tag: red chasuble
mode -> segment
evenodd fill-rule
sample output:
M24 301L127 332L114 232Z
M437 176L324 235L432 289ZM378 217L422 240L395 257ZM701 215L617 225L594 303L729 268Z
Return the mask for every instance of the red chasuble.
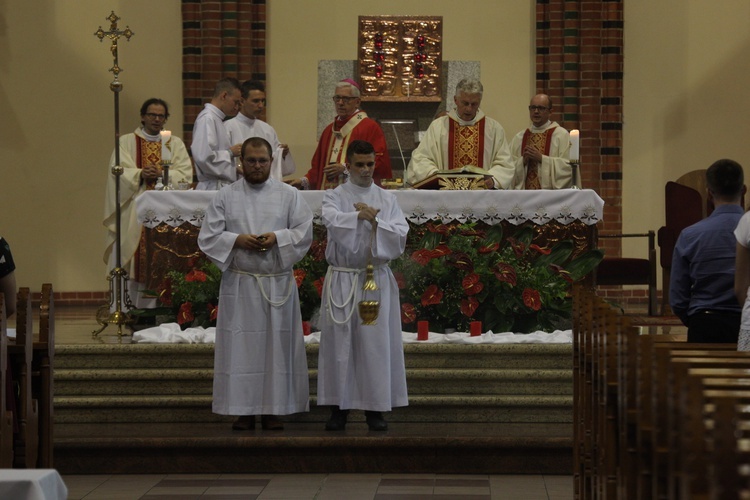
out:
M319 140L317 148L311 162L311 168L306 175L311 189L329 189L338 186L339 180L328 181L323 174L323 170L330 162L345 163L346 148L351 141L358 140L363 140L371 143L375 149L376 163L373 178L376 184L380 185L381 179L387 179L392 177L391 165L384 134L378 123L371 119L362 110L354 114L344 123L337 119L326 127Z

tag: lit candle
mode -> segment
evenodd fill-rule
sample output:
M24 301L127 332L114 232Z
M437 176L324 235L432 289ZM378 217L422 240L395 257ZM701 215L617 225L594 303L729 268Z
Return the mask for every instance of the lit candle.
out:
M428 340L429 325L428 321L418 321L418 331L417 340L422 341Z
M570 150L570 160L577 162L580 158L579 153L579 149L580 133L578 129L570 131L570 136L571 145Z
M167 146L167 144L171 137L171 131L164 130L160 132L162 148L162 162L167 163L171 161L171 153Z
M482 332L482 323L479 321L472 321L470 324L470 336L474 337L475 336L480 336Z

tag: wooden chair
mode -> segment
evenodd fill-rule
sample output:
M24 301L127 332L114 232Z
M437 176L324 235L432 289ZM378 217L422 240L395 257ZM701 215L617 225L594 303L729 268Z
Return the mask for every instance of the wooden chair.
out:
M616 238L631 238L644 237L648 238L648 252L646 258L605 257L596 268L594 278L596 285L648 285L648 315L657 315L657 289L656 266L655 234L652 229L645 233L617 234L599 234L599 239Z

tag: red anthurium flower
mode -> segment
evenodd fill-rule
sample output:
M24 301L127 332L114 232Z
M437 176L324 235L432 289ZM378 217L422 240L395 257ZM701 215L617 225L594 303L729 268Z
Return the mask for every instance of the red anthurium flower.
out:
M511 247L518 258L522 257L525 251L525 245L514 238L510 237L507 240L511 246Z
M480 279L479 275L475 273L471 273L466 275L462 281L462 287L466 295L475 295L481 292L484 286Z
M441 244L431 251L431 254L433 258L438 258L447 255L451 254L452 252L448 246L444 244Z
M398 289L405 289L407 284L404 276L403 273L399 272L394 272L394 277L396 281Z
M413 323L416 319L416 310L414 306L410 303L404 303L401 307L401 318L402 324L406 324Z
M172 306L172 282L170 278L166 278L162 284L161 289L159 293L159 299L161 303L167 306Z
M539 293L537 290L529 288L525 288L522 294L524 305L533 310L537 311L541 309L541 298Z
M479 303L476 297L469 297L466 299L462 299L460 305L461 313L468 317L472 317L479 305Z
M321 277L316 280L313 283L317 291L318 295L322 297L322 293L324 284L324 277Z
M486 246L480 246L478 249L478 253L483 254L487 254L492 253L498 250L499 246L500 245L496 242Z
M192 322L195 318L192 309L192 302L184 302L181 306L178 312L177 319L178 324L183 325L183 324Z
M560 275L563 279L569 283L573 283L573 279L569 272L560 266L555 264L550 264L549 266L556 274Z
M421 298L421 302L423 306L427 306L441 303L443 295L443 291L433 284L427 287L424 292Z
M473 271L474 267L473 263L469 255L464 252L453 252L448 258L450 265L464 271Z
M217 318L218 314L218 305L208 304L208 306L210 314L209 319L214 322Z
M294 276L297 288L299 288L302 284L306 275L306 271L302 269L294 269Z
M545 255L549 255L551 253L551 249L546 247L540 247L536 244L532 244L528 247L536 251L541 254Z
M438 224L428 223L427 228L430 232L439 234L444 235L449 234L450 230L449 226L445 224Z
M185 277L185 281L190 282L204 282L207 280L207 276L205 272L196 269L192 269Z
M499 281L508 283L512 286L515 286L517 282L517 276L515 268L511 265L506 263L500 262L494 267L494 271L495 275Z
M424 249L420 249L412 253L411 257L414 261L423 266L427 264L433 257L431 250Z

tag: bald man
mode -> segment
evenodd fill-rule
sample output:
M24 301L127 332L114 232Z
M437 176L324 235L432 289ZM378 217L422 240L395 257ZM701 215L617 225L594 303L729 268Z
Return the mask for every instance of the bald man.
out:
M518 133L513 139L511 145L511 152L516 169L513 184L514 189L553 189L570 188L573 184L572 169L569 162L570 139L569 132L554 121L549 120L554 106L550 98L547 94L538 94L532 98L528 109L532 125L528 128ZM580 180L575 184L580 186Z

